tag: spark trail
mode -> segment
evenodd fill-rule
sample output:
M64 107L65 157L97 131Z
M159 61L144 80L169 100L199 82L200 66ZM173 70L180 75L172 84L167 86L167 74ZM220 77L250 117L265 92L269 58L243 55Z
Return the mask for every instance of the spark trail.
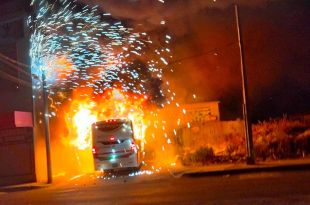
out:
M90 126L92 122L109 118L129 118L141 128L135 128L141 139L146 143L145 134L147 127L157 131L158 126L162 127L161 136L167 143L161 146L163 151L171 142L165 127L166 121L158 118L158 108L174 105L178 107L179 103L175 102L175 93L169 89L169 82L164 79L165 72L170 72L172 68L168 69L169 59L172 58L169 47L172 39L170 35L165 34L161 41L156 40L156 44L152 40L152 36L143 31L136 31L132 28L125 26L126 22L115 19L108 13L103 12L98 6L92 7L80 4L76 1L62 0L49 1L45 0L33 0L31 4L33 8L33 14L28 18L28 23L32 31L30 52L32 73L38 81L34 81L34 90L40 90L41 86L40 79L45 72L49 97L53 102L50 106L49 116L59 118L53 126L62 132L71 134L64 139L79 149L90 149ZM120 92L122 99L111 98L109 93ZM108 113L102 111L114 109ZM156 136L153 131L152 137ZM65 134L56 134L61 136Z
M125 91L129 90L138 94L147 94L148 90L145 86L146 79L140 79L143 77L139 71L141 64L135 64L135 59L143 59L149 77L161 79L163 75L163 69L167 63L166 58L170 56L170 49L159 48L152 50L153 46L149 36L144 32L134 32L132 28L126 28L121 22L114 19L107 13L101 13L97 7L79 6L73 1L55 1L52 5L45 0L32 2L36 11L34 17L28 19L33 31L31 38L31 49L30 53L31 59L32 72L40 77L40 72L44 71L47 75L48 87L58 86L61 85L63 90L68 89L75 89L81 86L94 88L94 93L102 93L106 89L118 86ZM167 34L165 41L168 47L171 39Z

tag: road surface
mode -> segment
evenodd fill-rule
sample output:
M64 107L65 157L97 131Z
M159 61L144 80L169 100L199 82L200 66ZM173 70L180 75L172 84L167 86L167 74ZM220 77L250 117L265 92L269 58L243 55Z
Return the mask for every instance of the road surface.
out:
M12 190L3 190L0 194L0 204L3 205L61 205L72 204L77 205L122 204L228 204L226 205L238 204L310 204L310 171L293 171L289 172L277 172L246 174L227 176L201 177L185 177L177 178L168 173L138 176L131 177L127 176L119 176L109 180L95 177L91 175L87 175L76 178L68 182L43 188L22 191Z

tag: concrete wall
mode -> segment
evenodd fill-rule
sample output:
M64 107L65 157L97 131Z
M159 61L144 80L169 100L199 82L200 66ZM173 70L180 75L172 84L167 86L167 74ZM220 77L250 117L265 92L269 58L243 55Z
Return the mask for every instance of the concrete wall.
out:
M184 117L186 122L195 123L199 123L209 121L219 121L220 119L220 115L219 102L217 101L213 102L207 102L201 103L185 104L181 105L181 109L185 108L184 109L186 110L186 114Z
M207 146L212 147L217 154L220 154L226 151L228 145L235 144L241 144L245 146L244 141L245 143L244 126L244 122L240 120L235 121L212 121L199 124L192 124L191 128L184 127L178 130L177 133L176 142L178 146L180 151L185 152L193 152L201 147Z
M11 184L36 181L34 161L34 140L32 128L10 128L10 129L0 129L0 185ZM29 0L0 0L0 53L14 61L21 62L29 65L29 33L26 22L28 15ZM14 111L25 111L32 112L32 93L30 69L18 66L14 63L10 63L2 57L0 63L0 116L4 113L11 113ZM5 127L9 120L1 121L0 127ZM26 71L29 73L28 75L18 69Z
M8 129L4 129L0 130L0 186L5 185L16 184L36 181L34 158L33 133L32 128L12 128Z

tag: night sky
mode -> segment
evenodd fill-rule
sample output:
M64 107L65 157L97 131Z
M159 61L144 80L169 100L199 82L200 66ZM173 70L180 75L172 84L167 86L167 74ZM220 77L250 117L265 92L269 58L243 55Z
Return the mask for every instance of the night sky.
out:
M172 49L174 56L170 63L175 67L175 72L168 75L175 89L183 102L193 102L191 94L196 93L199 101L219 100L221 102L223 119L232 119L241 117L241 82L237 41L234 14L232 3L237 2L240 6L240 15L244 39L246 68L248 69L249 90L252 114L255 121L284 115L310 113L310 2L306 0L288 0L268 1L264 0L248 1L211 1L169 0L164 4L154 1L128 1L108 1L85 0L85 2L95 5L101 2L101 8L118 18L128 21L133 27L146 29L150 32L169 32L174 38ZM161 19L166 21L164 28L160 23Z
M100 4L102 10L111 13L114 18L122 20L127 24L139 30L144 30L159 37L166 33L171 34L174 40L171 49L174 57L169 63L174 67L175 73L167 73L167 77L171 82L173 89L176 90L180 101L187 103L193 102L192 93L198 94L197 101L211 101L216 100L221 101L222 119L233 119L241 117L241 77L239 65L239 57L234 12L232 4L236 1L240 6L240 14L242 30L244 38L246 68L248 69L249 91L252 114L255 121L280 116L284 114L301 114L310 113L310 0L256 0L250 1L214 0L166 0L165 5L155 0L79 0L79 2L94 5ZM167 21L165 25L159 24L163 20ZM23 5L25 1L20 1Z

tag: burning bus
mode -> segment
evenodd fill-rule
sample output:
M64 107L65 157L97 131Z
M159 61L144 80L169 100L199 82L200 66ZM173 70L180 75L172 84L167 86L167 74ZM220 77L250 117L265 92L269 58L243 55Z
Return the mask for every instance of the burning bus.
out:
M134 169L136 170L140 168L142 162L141 157L141 153L140 149L139 142L135 137L132 121L123 119L112 119L104 121L96 122L92 124L92 130L93 146L92 150L94 158L94 165L96 171L102 171L124 169Z

